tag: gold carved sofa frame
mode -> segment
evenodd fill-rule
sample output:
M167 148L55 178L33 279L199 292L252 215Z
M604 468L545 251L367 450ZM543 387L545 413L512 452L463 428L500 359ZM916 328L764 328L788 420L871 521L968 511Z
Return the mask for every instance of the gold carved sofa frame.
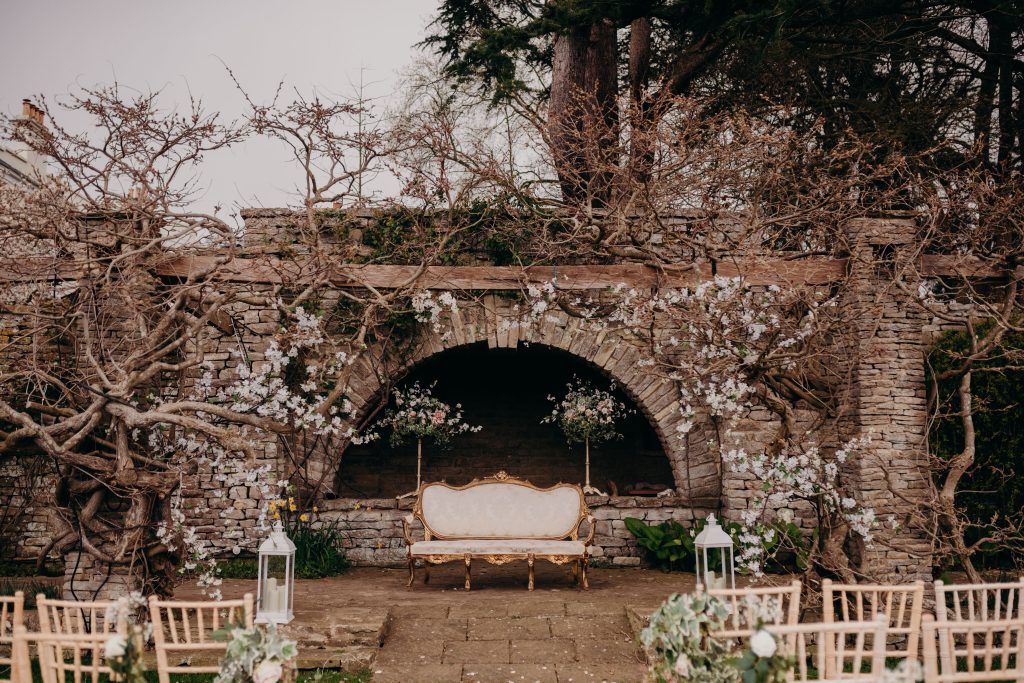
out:
M558 565L572 563L572 575L577 584L585 589L589 588L587 573L590 546L594 538L595 520L589 513L583 491L578 485L560 483L548 488L538 487L527 481L511 477L503 471L492 477L475 480L464 486L452 486L440 481L421 484L412 513L403 519L409 570L408 587L412 586L415 579L416 561L423 560L424 584L429 581L430 565L461 561L465 564L465 590L471 590L471 564L475 558L499 565L514 561L526 561L528 566L528 589L533 591L535 582L534 565L536 560L546 560ZM565 524L564 533L558 532L541 536L517 536L506 533L498 535L451 533L436 528L436 522L424 509L424 497L432 487L440 487L450 492L462 492L488 485L503 485L521 487L545 494L570 489L577 493L578 507L570 512L568 494L561 494L565 501L560 512L566 521L572 520L571 524ZM419 541L414 540L412 526L417 519L422 524L424 539ZM584 521L590 522L587 537L580 539L580 528ZM512 519L520 510L509 509L500 511ZM466 513L474 514L472 508Z

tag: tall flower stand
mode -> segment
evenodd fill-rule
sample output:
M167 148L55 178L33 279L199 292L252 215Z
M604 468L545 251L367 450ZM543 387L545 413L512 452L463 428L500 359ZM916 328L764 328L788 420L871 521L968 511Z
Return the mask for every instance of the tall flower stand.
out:
M585 484L583 488L583 493L590 495L606 495L597 488L592 486L590 480L590 464L589 441L589 437L584 439L585 447Z
M396 497L397 500L400 500L417 495L421 484L422 462L422 439L417 439L417 464L416 489Z

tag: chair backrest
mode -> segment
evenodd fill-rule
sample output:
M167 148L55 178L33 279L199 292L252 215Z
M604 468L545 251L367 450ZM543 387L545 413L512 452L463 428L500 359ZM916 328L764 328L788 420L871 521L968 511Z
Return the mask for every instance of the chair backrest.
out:
M13 661L13 645L14 629L24 625L24 594L18 590L13 596L0 596L0 667L12 667ZM13 675L8 679L0 678L0 682L13 680Z
M707 591L709 595L719 598L729 604L731 609L724 628L714 633L717 638L745 638L757 623L758 617L766 618L765 622L775 625L798 624L800 611L801 581L795 580L785 586L730 589L713 589Z
M105 632L79 633L28 633L23 625L15 628L12 646L12 683L33 683L29 644L35 641L39 654L40 669L43 681L62 683L108 683L111 673L109 667L101 664L108 639L116 634Z
M235 624L251 627L254 623L253 598L252 594L246 594L242 599L234 600L186 602L176 601L162 601L152 595L149 601L155 651L160 683L169 683L171 673L215 673L219 672L218 659L226 649L226 643L216 641L212 638L216 631ZM180 665L181 659L191 660L194 656L202 660L192 664ZM171 665L171 655L181 657Z
M890 657L917 659L924 594L924 584L921 580L910 584L895 585L877 584L836 584L827 579L822 582L823 602L823 618L825 622L871 621L879 614L888 614L888 635L894 642L892 646L887 646L886 654Z
M1024 615L1024 576L1014 582L967 584L946 584L940 580L934 581L936 621L978 621L1015 619Z
M70 634L99 633L126 633L126 621L107 620L108 610L114 605L114 601L74 601L51 599L40 593L36 599L39 616L41 633Z
M786 653L796 658L796 665L788 680L805 681L815 680L824 683L876 683L885 672L885 648L888 619L886 615L881 614L869 621L855 621L769 626L764 627L779 638Z
M935 621L931 615L925 615L923 622L923 652L926 683L952 683L986 681L1024 680L1024 619L944 621Z
M114 601L73 601L53 599L39 593L36 598L41 634L59 636L95 635L103 638L116 633L123 635L127 634L127 621L121 613L115 619L108 619L108 612L114 605ZM43 638L38 645L44 683L63 683L60 672L62 649L55 644L56 640ZM103 648L99 648L94 654L89 670L110 676L111 670L104 662Z

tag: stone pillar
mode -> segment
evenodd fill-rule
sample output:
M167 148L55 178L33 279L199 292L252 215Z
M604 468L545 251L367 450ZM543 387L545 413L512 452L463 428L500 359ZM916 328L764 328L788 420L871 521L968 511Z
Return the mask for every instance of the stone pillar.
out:
M127 566L121 565L111 566L97 560L87 553L71 552L64 555L65 575L63 587L63 597L67 600L87 601L116 599L133 591L141 591L142 587L138 574L130 574Z
M846 408L846 437L870 436L871 442L867 457L851 462L844 473L860 503L877 511L879 526L872 541L861 548L858 571L870 579L888 582L931 580L932 559L931 546L923 530L916 526L917 510L930 504L932 487L926 452L927 420L923 332L925 315L894 283L903 276L899 265L916 235L915 221L908 218L876 218L851 221L847 228L851 244L850 277L845 305L853 317L852 328L856 343L852 351L852 385ZM916 291L916 283L907 283L909 291ZM898 526L893 530L889 519L894 519Z

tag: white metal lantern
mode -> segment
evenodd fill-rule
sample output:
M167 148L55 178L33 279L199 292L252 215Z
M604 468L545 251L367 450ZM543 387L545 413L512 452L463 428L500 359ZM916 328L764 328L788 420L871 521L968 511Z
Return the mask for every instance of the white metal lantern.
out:
M730 537L719 524L713 514L707 517L705 527L696 537L695 544L697 587L700 591L704 586L712 590L716 589L735 588L734 543ZM721 576L716 577L715 572L709 569L709 550L712 550L712 558L716 549L720 552L721 562Z
M256 623L288 624L293 618L293 600L295 545L287 536L280 522L277 522L269 536L259 547L259 570L257 590L257 606Z

